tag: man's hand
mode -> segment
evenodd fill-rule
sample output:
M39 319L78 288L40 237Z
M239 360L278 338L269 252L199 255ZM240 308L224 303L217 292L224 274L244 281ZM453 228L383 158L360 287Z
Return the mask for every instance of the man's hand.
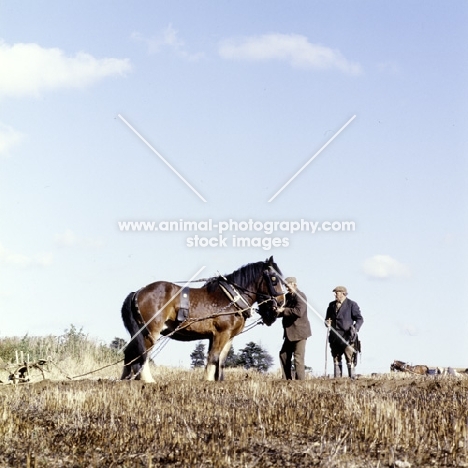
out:
M329 327L327 328L331 327L331 323L332 323L331 319L327 319L325 322L327 327Z
M278 316L283 312L285 308L284 305L280 307L276 307L276 315Z

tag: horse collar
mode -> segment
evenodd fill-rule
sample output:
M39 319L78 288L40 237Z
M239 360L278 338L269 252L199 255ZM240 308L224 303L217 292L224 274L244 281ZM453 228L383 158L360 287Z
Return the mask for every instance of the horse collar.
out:
M250 309L250 305L247 301L239 292L235 287L235 286L226 281L223 280L218 283L224 293L227 297L239 310L243 310L246 308Z

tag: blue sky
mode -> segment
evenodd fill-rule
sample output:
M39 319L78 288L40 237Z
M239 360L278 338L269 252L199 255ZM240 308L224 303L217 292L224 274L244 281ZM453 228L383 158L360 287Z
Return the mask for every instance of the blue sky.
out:
M52 2L0 2L0 336L59 335L72 324L104 342L127 336L120 319L120 306L127 293L156 280L187 280L203 265L202 277L231 272L244 264L274 256L285 275L295 275L317 313L324 315L335 285L344 284L363 312L361 372L385 372L394 359L428 365L468 367L466 336L468 329L464 295L467 285L467 87L467 6L465 2L408 1L402 2L341 1L253 2ZM209 220L355 222L354 232L246 234L251 237L288 237L288 246L266 249L231 247L233 232L227 232L228 247L187 247L188 233L120 232L118 221ZM250 341L261 342L276 359L282 343L282 330L279 321L270 328L260 326L234 340L235 351ZM317 373L324 372L325 330L319 318L309 310L313 334L308 343L306 362ZM171 342L157 358L161 364L190 365L189 354L196 344ZM207 200L203 201L129 129L120 114ZM269 204L268 200L354 116L354 120Z

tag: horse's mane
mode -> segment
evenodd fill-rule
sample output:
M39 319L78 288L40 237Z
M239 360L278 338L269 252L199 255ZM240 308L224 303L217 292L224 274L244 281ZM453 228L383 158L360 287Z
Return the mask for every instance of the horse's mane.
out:
M256 281L266 267L266 262L259 261L261 262L251 263L243 266L229 274L225 275L225 277L229 283L234 284L243 288L248 288L252 283ZM205 284L208 292L215 292L219 286L219 282L223 280L223 277L218 276L209 279ZM281 275L281 272L274 261L271 266Z

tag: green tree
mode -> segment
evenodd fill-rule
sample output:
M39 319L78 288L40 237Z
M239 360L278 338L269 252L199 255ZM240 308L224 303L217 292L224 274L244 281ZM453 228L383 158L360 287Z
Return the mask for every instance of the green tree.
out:
M123 339L118 337L115 337L110 344L110 346L109 346L111 349L119 351L120 350L126 345L126 340Z
M79 330L75 325L71 324L69 329L65 329L64 334L59 337L59 341L63 349L64 349L75 358L82 358L85 351L88 347L89 342L88 337L83 331L83 326Z
M199 342L196 346L194 350L190 355L191 361L191 367L194 368L200 367L204 367L205 363L205 344L201 342Z
M247 369L253 368L261 372L266 372L271 367L273 363L273 359L271 355L261 346L253 342L248 342L246 347L240 350L238 356L238 365L243 367Z

